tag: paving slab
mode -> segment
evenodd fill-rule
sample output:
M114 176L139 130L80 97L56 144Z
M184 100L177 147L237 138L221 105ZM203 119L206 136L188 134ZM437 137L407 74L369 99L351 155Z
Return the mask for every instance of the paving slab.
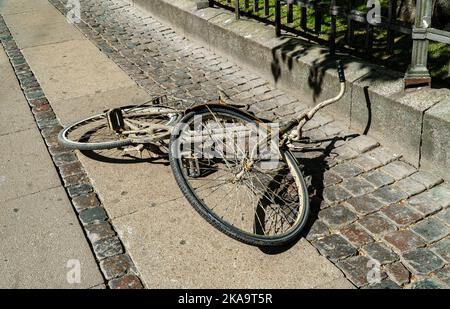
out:
M356 289L356 288L348 279L344 278L339 278L327 283L318 285L318 286L313 287L316 289Z
M65 191L50 157L44 142L37 128L28 105L7 57L2 47L0 47L0 122L0 146L0 155L2 159L0 165L0 243L0 266L2 277L0 288L87 288L103 284L103 279ZM69 283L67 275L80 265L80 279L68 276L76 280Z
M79 39L83 39L83 35L75 28L66 21L56 9L52 7L47 10L41 10L37 15L35 11L30 11L16 14L6 15L3 17L9 26L11 33L14 37L18 46L22 49L37 46Z
M0 93L2 97L0 101L0 108L2 112L0 114L0 136L14 132L31 128L36 126L33 118L25 101L25 99L10 63L2 47L0 47ZM14 118L14 122L10 120Z
M67 42L52 44L30 48L27 48L22 51L48 98L51 101L66 99L84 96L119 88L131 86L136 84L117 66L113 63L94 46L93 44L86 40L73 40Z
M167 160L162 160L152 163L148 162L124 161L117 164L91 159L85 156L79 155L80 160L90 176L109 215L112 219L154 207L158 204L165 204L174 201L182 201L184 198L179 190L168 166Z
M59 117L62 124L66 125L87 117L100 113L107 109L118 107L126 105L141 104L151 99L151 96L143 89L134 85L130 87L118 88L112 90L74 98L52 101L52 108Z
M245 245L231 239L215 229L203 220L184 199L159 205L113 221L122 240L130 253L144 280L149 288L312 288L321 284L326 284L343 277L342 273L330 262L319 254L304 238L294 246L281 254L267 254L255 247Z
M62 185L42 139L36 128L32 128L27 130L0 136L0 145L4 145L0 149L0 156L2 159L0 163L0 201L4 201L17 198L23 195L34 193Z
M0 14L4 15L11 14L21 13L33 11L46 11L52 8L51 4L47 1L27 0L0 0Z
M103 283L102 277L65 192L61 186L34 194L25 196L3 203L0 209L0 230L2 236L0 240L0 267L2 271L2 279L0 283L0 288L89 288ZM69 283L67 277L69 272L78 261L80 266L80 283Z

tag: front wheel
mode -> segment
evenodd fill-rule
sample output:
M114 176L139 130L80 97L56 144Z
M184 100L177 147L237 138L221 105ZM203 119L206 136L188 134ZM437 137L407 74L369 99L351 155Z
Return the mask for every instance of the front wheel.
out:
M182 192L198 213L217 229L229 236L244 243L257 246L279 246L288 244L298 237L307 220L309 212L309 203L306 185L296 161L292 154L287 150L278 148L278 144L267 141L261 142L261 136L267 137L266 127L261 127L255 119L245 113L225 107L207 106L204 109L189 113L182 118L172 134L169 154L172 171Z

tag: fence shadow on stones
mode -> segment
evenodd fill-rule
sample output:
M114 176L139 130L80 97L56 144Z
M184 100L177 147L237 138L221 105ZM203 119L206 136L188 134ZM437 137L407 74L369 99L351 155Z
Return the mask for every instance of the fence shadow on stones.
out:
M286 67L288 71L292 71L295 61L300 60L314 49L318 51L318 46L307 42L301 39L287 35L282 37L286 41L272 49L272 54L271 69L274 82L277 83L285 72L282 71ZM325 49L321 49L320 54L312 61L312 65L309 71L308 80L308 86L313 91L314 97L314 101L322 92L325 72L333 66L336 60L342 60L345 69L352 60L349 54L343 53L332 55ZM368 73L364 76L365 80L376 81L394 81L399 77L392 74L378 74L385 68L361 61L360 60L359 65L360 70L368 70Z

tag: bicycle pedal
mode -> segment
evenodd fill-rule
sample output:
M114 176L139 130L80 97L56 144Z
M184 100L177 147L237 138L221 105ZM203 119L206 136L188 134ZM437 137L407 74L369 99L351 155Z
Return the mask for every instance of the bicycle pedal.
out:
M116 132L121 132L119 131L123 130L124 126L125 125L123 116L122 111L120 108L116 108L110 110L106 112L108 123L110 129Z
M188 159L187 166L186 165L187 174L190 176L188 177L196 178L200 177L201 173L199 163L198 158L194 157L192 157Z

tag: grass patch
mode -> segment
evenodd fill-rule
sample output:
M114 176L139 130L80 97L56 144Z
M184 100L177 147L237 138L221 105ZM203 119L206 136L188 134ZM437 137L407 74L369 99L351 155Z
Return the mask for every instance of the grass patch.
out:
M374 30L374 36L372 53L368 54L364 46L366 34L365 25L356 23L354 39L349 45L346 40L347 24L347 20L342 17L338 17L337 22L336 41L338 49L344 49L352 54L389 67L397 71L406 72L411 60L412 40L410 35L396 33L392 52L387 51L387 32L384 28L376 27ZM300 8L296 5L293 6L294 23L287 24L287 5L282 5L282 24L289 27L293 32L298 33L300 37L304 36L320 42L328 41L331 21L331 17L328 13L324 15L320 32L314 32L315 25L314 14L313 8L307 10L307 29L306 31L300 27ZM429 69L434 83L439 85L450 86L450 45L434 42L430 42L429 51ZM253 0L248 1L249 5L247 9L244 5L244 1L240 0L240 10L245 13L273 23L275 19L275 0L270 0L269 14L266 16L265 14L263 1L259 1L259 9L255 13L253 9ZM361 0L355 1L355 9L363 11L367 10L366 5L367 1ZM387 13L389 0L381 0L382 10L382 15L387 17ZM234 6L234 0L218 0L217 2L229 6ZM335 4L344 7L348 7L348 1L344 0L337 0ZM323 5L329 5L332 0L322 0Z

